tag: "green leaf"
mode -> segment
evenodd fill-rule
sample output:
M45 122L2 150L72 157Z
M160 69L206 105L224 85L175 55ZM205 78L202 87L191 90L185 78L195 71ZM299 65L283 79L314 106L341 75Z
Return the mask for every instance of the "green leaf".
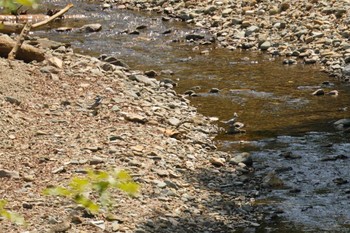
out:
M19 225L24 225L25 223L25 221L23 217L16 213L11 212L4 209L7 202L4 200L0 200L0 216L5 217L3 218L7 219L12 222Z
M100 194L98 195L102 195L102 193L103 193L109 188L110 184L109 182L105 181L100 181L102 182L97 182L93 184L93 189L94 189Z
M34 8L34 9L38 7L37 1L35 0L15 0L13 1L17 3L17 4L26 6Z
M139 191L139 185L137 183L133 182L128 182L126 183L120 183L118 184L118 188L123 191L132 196L136 195Z
M123 170L118 172L117 171L116 175L115 175L117 179L121 182L126 182L132 180L132 179L128 172L127 172Z
M77 195L74 197L74 201L79 204L80 204L93 213L97 213L99 210L99 206L91 200L87 198L82 195Z
M90 183L90 181L89 180L85 178L73 177L69 185L72 191L72 192L77 193L82 193L87 191L89 187Z
M56 187L48 188L43 191L43 192L45 195L62 196L66 196L66 197L71 195L71 191L65 188L58 186Z

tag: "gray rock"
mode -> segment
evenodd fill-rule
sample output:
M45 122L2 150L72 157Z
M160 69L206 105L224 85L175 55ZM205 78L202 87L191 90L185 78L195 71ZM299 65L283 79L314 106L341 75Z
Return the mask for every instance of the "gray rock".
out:
M120 113L126 120L137 123L141 123L143 124L147 122L148 121L146 117L136 114L130 113L120 112Z
M6 169L0 169L0 178L18 178L20 177L18 172L14 171L4 170Z
M281 187L284 185L283 181L277 176L275 172L270 172L263 178L262 183L263 186L266 187L274 188Z
M247 152L243 152L243 153L238 154L234 156L234 157L230 159L229 163L231 164L238 165L240 163L242 163L248 166L252 166L253 164L252 156L248 153Z
M186 35L185 39L188 40L198 40L203 39L206 37L204 35L196 34L189 34L187 35Z
M344 68L343 66L343 71L342 72L344 76L350 76L350 64L346 65Z
M341 119L333 123L336 128L340 130L345 130L350 129L350 119Z
M81 31L88 32L86 33L96 32L100 31L102 29L102 25L100 24L89 24L85 25L78 29Z
M177 127L181 122L178 118L172 117L173 118L169 118L168 121L170 124L171 125Z
M271 47L271 43L267 41L266 41L260 45L260 49L265 51L266 50Z
M253 26L248 27L245 32L245 36L248 37L254 33L259 31L260 28L257 26L253 25Z
M21 100L20 102L19 100L15 98L10 96L6 96L5 99L5 101L11 104L13 104L18 106L21 104Z
M157 80L149 78L146 76L138 74L133 75L129 76L129 78L130 80L139 82L143 83L147 86L150 86L155 87L159 84L157 84Z

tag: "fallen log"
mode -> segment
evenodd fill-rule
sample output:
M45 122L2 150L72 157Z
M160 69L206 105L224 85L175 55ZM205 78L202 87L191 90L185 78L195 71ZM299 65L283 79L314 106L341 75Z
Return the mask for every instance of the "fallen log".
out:
M18 50L16 57L17 59L22 60L26 62L30 62L34 60L40 62L46 59L45 58L44 50L37 48L27 44L22 44L22 45ZM16 41L15 41L7 35L0 35L0 56L6 58L8 57L8 55L15 46L16 45Z
M17 23L24 24L22 23L31 22L35 23L37 22L46 20L50 18L50 16L45 14L29 14L25 15L17 15L19 16L11 15L0 15L0 22ZM80 14L75 14L73 15L66 15L61 19L82 19L87 18L87 16Z

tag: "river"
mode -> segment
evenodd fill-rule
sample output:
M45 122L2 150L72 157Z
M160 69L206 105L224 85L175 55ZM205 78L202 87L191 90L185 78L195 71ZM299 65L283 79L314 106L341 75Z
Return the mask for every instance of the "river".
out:
M184 39L186 34L204 34L210 42L210 36L205 31L193 28L181 22L165 21L158 15L117 9L102 11L100 5L92 3L75 2L76 7L72 10L71 14L84 14L88 18L76 20L66 20L60 23L55 23L55 27L60 26L79 27L88 23L100 23L103 27L103 31L95 33L82 33L77 31L65 32L57 32L50 28L35 32L34 35L46 36L52 39L71 44L76 51L95 56L103 54L113 55L124 60L133 69L144 71L154 70L161 74L159 78L169 78L178 83L176 90L180 94L192 89L196 94L189 98L198 111L206 116L217 117L219 126L227 127L219 121L230 119L236 111L239 121L244 123L246 133L230 135L223 132L215 139L220 150L236 152L250 152L254 157L255 176L262 176L270 171L275 171L285 184L283 188L273 189L257 202L280 210L278 221L262 223L254 232L350 232L350 135L335 129L333 123L337 120L350 117L350 85L330 78L319 71L318 66L307 66L300 64L289 66L282 65L282 59L258 52L246 51L231 51L217 47L214 43L202 45L187 43ZM327 91L339 90L339 96L315 96L311 94L319 88L323 88ZM219 93L209 93L214 88L218 88ZM173 74L161 70L171 70ZM296 156L291 159L285 155ZM140 26L137 33L132 33Z

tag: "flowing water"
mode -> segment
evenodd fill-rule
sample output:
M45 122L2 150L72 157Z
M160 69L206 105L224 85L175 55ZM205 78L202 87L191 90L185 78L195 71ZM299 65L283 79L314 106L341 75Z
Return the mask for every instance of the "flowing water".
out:
M285 188L273 190L260 201L281 209L282 220L267 224L263 223L255 232L350 232L350 135L337 130L333 126L334 121L344 118L350 118L350 85L333 80L318 71L318 67L301 65L283 66L281 58L276 58L256 52L230 51L219 48L214 44L197 46L183 42L184 35L191 33L205 33L178 22L163 22L161 16L120 10L101 11L99 4L76 2L76 7L71 13L84 14L89 17L84 19L64 21L54 26L79 27L87 23L99 23L104 26L101 32L85 34L75 31L59 33L49 27L34 34L69 43L80 52L97 56L101 54L114 55L122 59L134 69L144 70L172 70L173 75L163 74L158 78L171 78L178 83L177 92L182 93L190 89L197 93L196 97L190 97L192 104L196 106L200 112L208 116L218 117L220 121L230 119L236 111L239 121L245 124L246 133L233 135L222 133L216 138L219 149L227 151L249 151L254 157L257 177L273 169L285 183ZM327 91L338 90L340 96L312 96L312 92L321 87ZM141 25L147 26L136 35L128 34ZM290 152L298 157L292 160L286 159L282 155ZM218 88L220 93L208 93L213 88Z

